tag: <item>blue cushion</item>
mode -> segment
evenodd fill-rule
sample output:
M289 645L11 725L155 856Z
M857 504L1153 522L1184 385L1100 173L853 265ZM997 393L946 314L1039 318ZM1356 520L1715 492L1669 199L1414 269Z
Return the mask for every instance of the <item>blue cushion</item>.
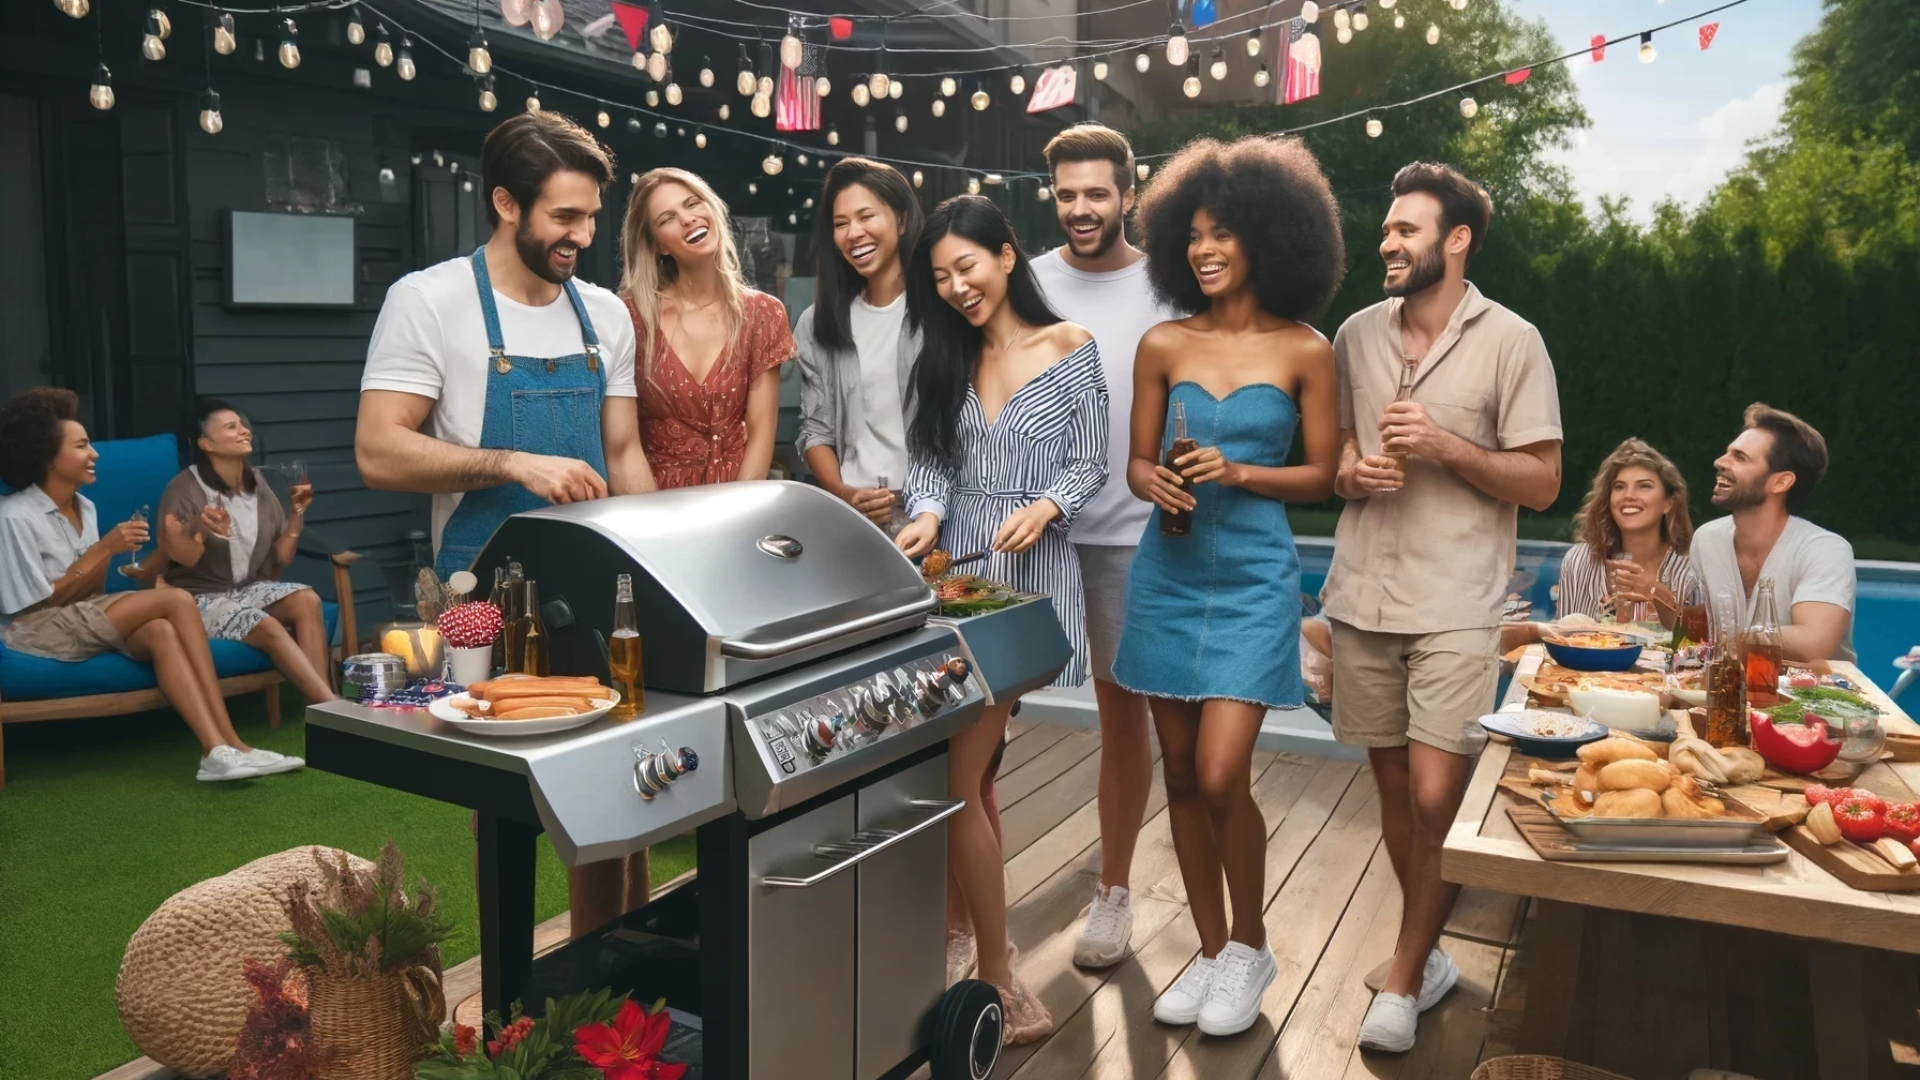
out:
M154 688L156 684L151 667L118 654L104 654L79 663L51 660L16 652L0 644L0 720L4 720L4 703L135 691ZM273 664L265 654L240 642L214 641L210 643L217 674L223 678L271 670ZM338 621L338 606L330 602L323 604L329 642L334 636Z
M100 456L96 466L97 481L81 492L95 504L98 522L102 531L128 519L137 508L145 507L154 535L158 535L158 503L166 486L181 469L177 438L170 433L135 439L102 441L93 444ZM115 592L136 588L136 582L117 573L109 573L106 591ZM126 557L116 557L116 566L126 564ZM9 494L11 490L0 484L0 494Z

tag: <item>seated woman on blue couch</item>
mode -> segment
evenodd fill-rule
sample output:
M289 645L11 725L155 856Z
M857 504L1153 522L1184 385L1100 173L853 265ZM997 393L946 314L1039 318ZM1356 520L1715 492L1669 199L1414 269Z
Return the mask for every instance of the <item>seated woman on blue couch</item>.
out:
M242 779L299 768L304 761L245 745L235 732L225 706L199 613L189 593L172 587L105 594L106 570L115 556L136 551L150 538L146 523L136 520L120 523L101 536L94 506L78 489L94 482L98 455L78 417L78 398L68 390L36 387L0 406L0 479L16 493L0 498L0 640L16 652L75 663L112 651L152 664L159 688L200 740L204 752L196 778L203 782Z
M282 570L293 561L312 496L310 485L291 488L290 509L284 508L250 460L254 438L245 417L225 402L205 398L196 409L191 465L170 482L160 499L161 548L171 565L165 569L166 582L192 593L209 638L246 643L266 654L311 703L335 699L326 677L327 634L319 595L307 585L277 581Z

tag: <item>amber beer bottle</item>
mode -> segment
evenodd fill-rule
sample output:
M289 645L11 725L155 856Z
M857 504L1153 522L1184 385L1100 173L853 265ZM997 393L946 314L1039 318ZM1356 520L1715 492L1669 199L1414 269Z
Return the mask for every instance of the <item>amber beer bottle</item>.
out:
M610 680L622 699L611 712L618 719L630 719L644 707L642 651L632 591L632 575L620 574L616 580L616 602L612 632L608 642Z
M521 674L544 677L549 675L548 636L540 615L537 583L528 578L524 583L524 600L517 623L522 627L519 640L522 657Z
M1745 682L1748 702L1752 707L1765 708L1779 703L1778 680L1784 664L1784 646L1778 622L1773 579L1764 578L1759 581L1752 622L1746 632L1744 643Z
M1177 459L1198 450L1198 443L1187 435L1183 402L1175 401L1173 405L1173 438L1164 458L1165 467L1177 474L1180 470L1176 463ZM1189 536L1192 526L1192 511L1168 512L1162 509L1160 529L1161 535L1176 536ZM1188 486L1184 476L1179 483L1183 490Z

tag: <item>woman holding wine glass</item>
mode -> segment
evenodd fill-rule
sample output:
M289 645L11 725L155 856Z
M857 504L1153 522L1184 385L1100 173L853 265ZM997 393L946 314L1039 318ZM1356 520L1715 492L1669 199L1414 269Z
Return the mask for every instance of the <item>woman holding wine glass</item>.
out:
M1557 618L1577 614L1599 619L1611 614L1617 622L1653 622L1672 629L1684 610L1702 604L1702 588L1688 558L1694 529L1689 513L1686 481L1668 458L1638 438L1628 438L1603 461L1576 518L1576 542L1564 555L1558 591ZM1704 633L1704 627L1693 627L1689 634Z
M328 643L320 599L310 586L277 580L281 572L293 561L312 496L311 487L289 486L289 507L283 508L259 469L250 464L254 438L245 417L225 402L206 398L197 407L193 425L192 463L169 483L161 498L161 548L168 560L167 581L192 593L209 637L243 642L264 652L312 703L335 700L326 676Z

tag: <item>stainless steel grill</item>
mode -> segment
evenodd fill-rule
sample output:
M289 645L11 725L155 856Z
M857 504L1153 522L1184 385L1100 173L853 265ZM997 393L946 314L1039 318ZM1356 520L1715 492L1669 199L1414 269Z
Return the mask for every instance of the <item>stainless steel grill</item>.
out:
M473 567L483 580L512 559L539 583L554 673L606 675L615 575L633 574L648 694L642 716L532 739L492 740L458 733L426 715L331 705L309 710L308 757L314 765L478 809L484 993L488 1009L609 983L647 1001L660 995L702 1025L702 1075L755 1080L880 1080L921 1064L942 1044L944 972L945 819L964 805L947 797L945 741L995 703L1051 681L1070 659L1070 646L1043 597L974 619L944 620L917 570L863 517L818 489L784 482L739 483L547 508L512 517L495 534ZM532 840L544 830L569 865L616 857L697 827L699 880L531 966ZM985 1014L990 994L973 998L973 1014Z

